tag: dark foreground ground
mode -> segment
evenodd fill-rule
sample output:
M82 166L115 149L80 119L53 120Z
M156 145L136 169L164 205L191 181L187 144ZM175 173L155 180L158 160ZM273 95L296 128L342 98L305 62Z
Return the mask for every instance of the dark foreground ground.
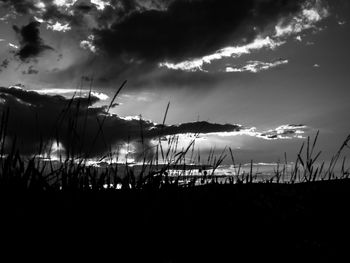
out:
M10 256L12 260L0 262L14 262L17 257L51 262L57 259L61 261L84 262L89 259L93 262L101 262L107 259L112 262L261 262L266 260L278 262L349 262L350 252L350 180L336 180L335 181L319 182L290 185L264 184L230 185L210 185L192 188L134 191L122 191L47 193L19 192L2 190L0 194L1 210L1 236L0 257Z

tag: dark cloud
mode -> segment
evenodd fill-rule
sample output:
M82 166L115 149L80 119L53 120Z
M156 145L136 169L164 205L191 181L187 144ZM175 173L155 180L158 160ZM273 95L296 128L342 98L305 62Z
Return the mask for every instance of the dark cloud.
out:
M36 70L32 64L31 66L29 66L27 70L22 71L22 74L32 75L34 74L38 74L39 72L37 69Z
M131 119L125 119L118 116L106 113L106 107L90 107L100 100L92 94L90 98L87 96L70 99L57 95L53 96L42 94L32 91L27 91L22 88L13 88L0 88L0 112L5 112L9 108L9 120L7 124L7 134L10 141L17 137L17 145L23 154L31 154L37 152L41 142L50 143L58 139L63 145L67 149L92 156L101 156L110 150L111 147L131 141L139 141L141 137L141 128L146 143L159 136L173 135L183 133L205 133L229 131L238 131L240 126L228 124L222 125L205 122L183 123L185 124L166 126L158 125L146 120ZM103 131L99 132L100 126L103 122ZM9 142L7 150L11 149L11 145Z
M8 59L5 59L1 62L0 67L0 72L1 72L8 67L8 66L10 62Z
M15 54L24 62L25 62L40 55L43 52L47 50L53 50L53 48L45 44L44 43L40 36L40 32L39 28L41 23L34 21L27 25L20 28L17 25L13 26L14 31L17 33L19 39L20 47L19 51Z
M199 122L183 123L185 124L166 126L162 127L162 125L156 125L155 128L157 131L160 130L162 134L169 135L181 134L192 133L200 133L205 134L209 133L228 132L240 131L242 127L238 125L228 124L221 124L211 123L204 121L197 121Z
M119 56L127 60L139 59L149 61L156 61L163 60L178 61L208 54L228 45L246 43L251 41L259 34L263 33L267 27L282 17L288 16L298 11L306 0L240 0L236 1L228 0L198 0L194 1L188 0L178 0L172 2L166 10L157 10L135 11L120 21L115 22L109 27L95 30L95 45L109 55Z
M90 4L83 3L79 4L74 7L75 9L76 10L83 13L88 13L94 9L94 7Z

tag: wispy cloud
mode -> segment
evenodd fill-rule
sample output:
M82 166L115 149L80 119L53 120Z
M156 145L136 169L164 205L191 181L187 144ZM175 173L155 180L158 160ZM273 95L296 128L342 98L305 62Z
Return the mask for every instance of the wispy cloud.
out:
M304 125L301 124L297 125L293 124L289 124L287 125L283 125L273 129L260 133L257 137L270 140L277 139L285 139L300 138L304 138L303 135L308 127Z
M226 67L225 72L248 72L257 73L261 71L268 70L268 69L277 67L288 63L288 60L277 60L279 61L272 62L252 61L248 61L246 65L242 66L234 66Z
M205 64L209 64L213 61L218 60L225 58L231 57L236 58L246 54L250 54L251 52L265 48L268 49L274 49L279 46L285 43L284 41L275 40L269 37L259 38L255 39L252 43L246 45L240 46L231 47L227 47L217 51L216 53L197 59L176 63L163 62L158 65L161 67L165 67L170 69L188 71L206 71L202 68Z
M274 140L297 139L302 139L306 138L303 135L308 128L306 125L300 125L302 124L297 125L293 124L288 124L286 125L282 125L276 128L264 131L258 131L256 127L248 128L243 128L237 131L229 132L214 133L217 134L215 135L226 137L244 135L250 136L263 139L266 140Z

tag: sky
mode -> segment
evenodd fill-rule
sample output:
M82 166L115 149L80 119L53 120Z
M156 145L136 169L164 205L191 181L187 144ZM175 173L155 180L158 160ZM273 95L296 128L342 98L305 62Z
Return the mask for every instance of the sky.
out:
M53 149L74 147L92 157L104 156L110 149L119 149L128 143L133 143L134 160L144 148L139 145L141 133L150 149L159 135L166 136L179 135L181 146L185 147L198 132L196 146L205 158L213 147L219 152L226 147L231 147L238 161L244 163L251 161L271 163L283 159L285 151L293 161L298 150L308 136L314 137L320 130L319 145L324 160L329 160L350 132L350 124L348 120L350 91L348 87L350 80L348 65L350 58L350 2L344 0L97 0L0 0L0 111L9 113L7 149L15 139L24 154L33 154L44 140L51 148L58 135L60 144ZM127 81L113 102L114 96L125 80ZM73 109L61 117L68 104ZM169 101L169 107L164 125L163 120ZM71 121L75 116L79 121L75 124ZM101 137L100 130L101 122L104 128ZM76 134L72 137L70 132L73 128Z

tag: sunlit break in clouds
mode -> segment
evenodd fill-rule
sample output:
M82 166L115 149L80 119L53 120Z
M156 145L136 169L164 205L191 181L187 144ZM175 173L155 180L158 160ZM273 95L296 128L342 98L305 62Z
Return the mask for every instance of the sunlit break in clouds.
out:
M347 64L349 60L349 2L341 0L240 0L236 1L226 0L141 0L128 1L92 0L38 0L28 1L0 0L0 111L9 112L8 141L17 141L24 155L33 155L44 141L46 154L58 159L59 153L79 152L91 159L97 160L112 151L119 154L124 161L138 162L145 150L151 155L156 153L160 141L166 150L166 141L175 136L179 147L185 148L196 137L195 149L207 157L214 150L218 152L231 147L241 162L274 163L286 153L293 156L306 138L320 132L320 145L327 160L350 130L350 126L344 118L349 110L348 102L350 77ZM125 79L127 84L117 91ZM67 130L74 131L74 136L68 135Z

